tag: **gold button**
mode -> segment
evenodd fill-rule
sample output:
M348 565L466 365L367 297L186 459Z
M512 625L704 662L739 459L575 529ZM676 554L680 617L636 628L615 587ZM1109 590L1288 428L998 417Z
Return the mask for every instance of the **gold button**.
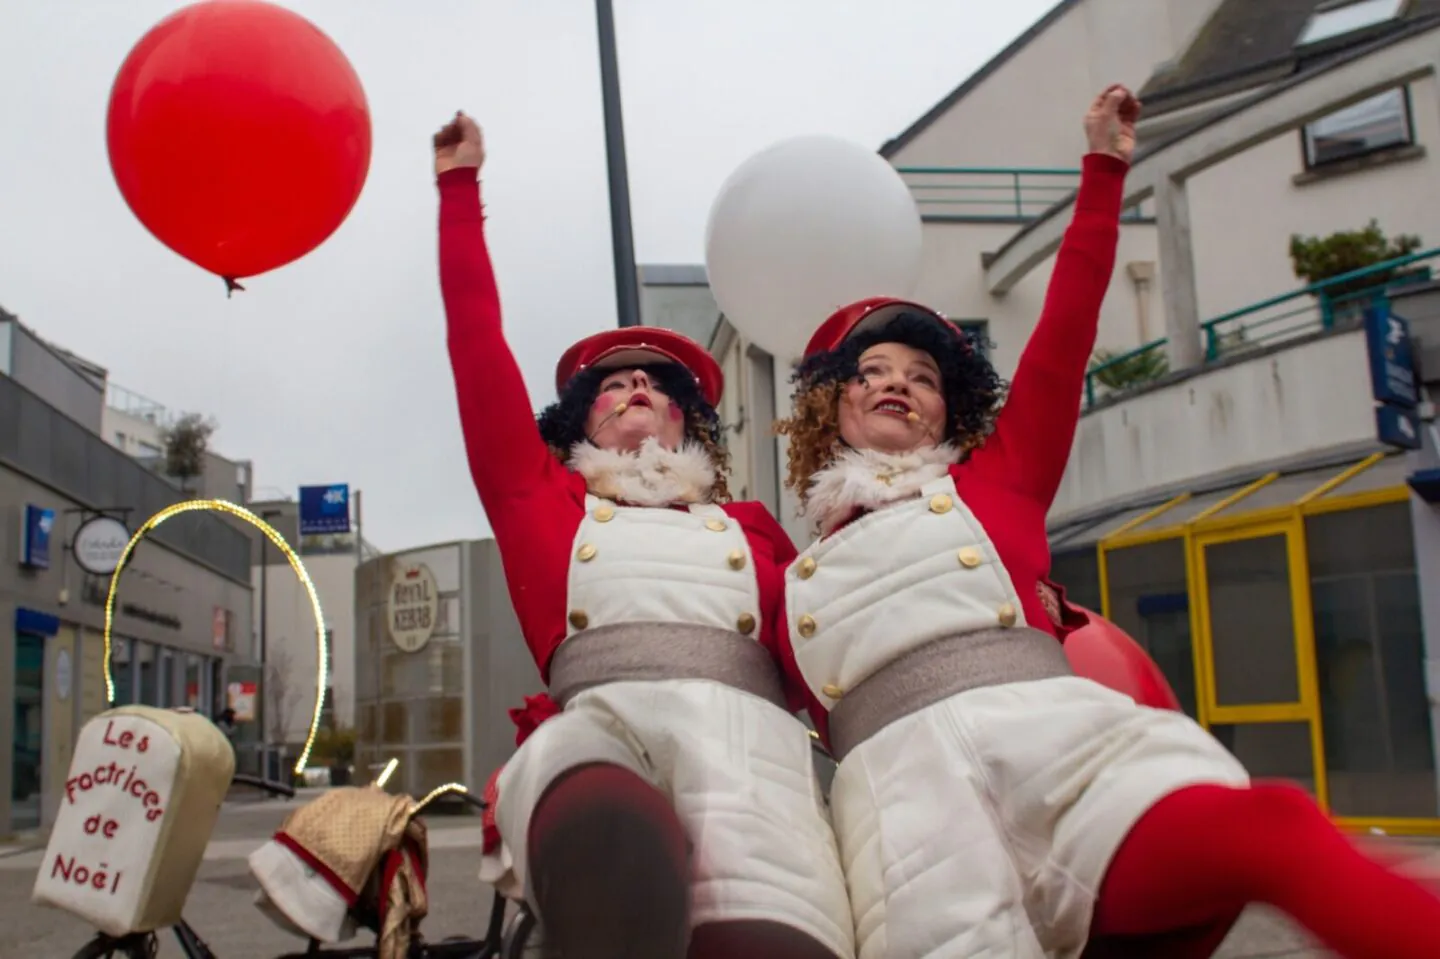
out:
M840 687L833 684L827 684L822 687L822 692L826 697L837 700L843 697L845 691Z
M998 619L1000 624L1005 627L1009 627L1014 626L1017 621L1018 615L1016 607L1012 604L1008 603L1004 603L998 608L997 613Z
M814 618L808 614L804 614L798 620L797 625L798 631L802 637L808 638L814 635L817 628L817 624Z
M798 566L798 574L801 579L808 580L814 573L817 565L814 559L810 557L805 557L800 562Z
M981 551L974 547L965 547L958 550L957 555L959 562L966 568L972 569L980 565L983 560L983 555Z
M568 621L575 630L582 630L586 628L588 624L588 615L582 610L577 609L569 612Z
M594 519L598 522L608 522L614 518L614 509L608 505L596 508L592 514Z
M576 557L580 562L588 562L596 556L597 552L597 548L593 544L585 543L577 550Z
M950 496L943 494L939 494L931 498L929 508L932 513L939 514L943 514L947 512L952 508L953 502Z
M705 522L706 529L716 532L722 532L727 529L727 525L724 521L717 519L710 519Z
M729 567L735 570L742 570L746 564L746 557L743 550L737 549L730 552L727 559Z
M756 620L754 616L747 612L740 615L737 620L737 630L744 635L750 635L754 630L756 626Z

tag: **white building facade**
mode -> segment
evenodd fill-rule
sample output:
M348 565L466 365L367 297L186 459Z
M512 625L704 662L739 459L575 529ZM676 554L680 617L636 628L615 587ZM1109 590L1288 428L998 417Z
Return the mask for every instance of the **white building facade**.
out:
M1092 95L1114 80L1138 89L1145 106L1114 278L1102 311L1098 349L1070 467L1051 516L1055 573L1076 598L1124 625L1157 659L1191 712L1256 773L1298 779L1345 822L1399 832L1440 832L1433 705L1440 696L1440 609L1420 587L1440 574L1440 522L1417 477L1440 457L1430 446L1415 451L1426 408L1383 403L1372 360L1391 349L1376 343L1375 315L1408 317L1422 337L1440 317L1428 270L1440 256L1440 197L1431 149L1440 139L1440 1L1400 0L1248 2L1244 0L1066 0L881 151L910 183L924 220L924 268L916 298L987 333L1000 374L1010 375L1039 314L1056 249L1068 221L1084 142L1080 119ZM1419 249L1317 285L1295 275L1290 239L1363 230L1373 220L1387 236L1418 235ZM753 350L716 313L712 343L736 395L725 400L726 424L789 402L785 370L761 383ZM809 538L774 485L784 448L761 454L747 445L738 484L770 503L797 541Z

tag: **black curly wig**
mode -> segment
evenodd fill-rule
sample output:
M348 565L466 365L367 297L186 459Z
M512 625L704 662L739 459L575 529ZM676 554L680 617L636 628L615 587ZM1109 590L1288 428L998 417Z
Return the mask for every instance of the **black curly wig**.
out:
M839 400L845 386L859 375L859 359L867 350L881 343L900 343L925 352L934 359L941 375L947 416L943 440L956 443L965 453L979 446L990 433L1008 387L985 356L982 347L989 345L970 333L942 327L933 316L915 312L902 312L879 327L854 334L835 350L810 357L797 366L791 381L795 383L792 417L777 424L777 432L790 436L788 486L803 494L811 476L834 460L842 443L838 423Z
M729 456L723 445L723 433L718 412L705 400L693 375L678 363L659 363L626 368L589 368L578 373L566 383L557 400L537 414L537 423L543 440L561 463L568 463L572 447L588 438L585 432L586 421L604 378L624 369L638 369L644 372L658 391L663 393L684 412L686 438L701 445L711 459L716 475L714 495L717 502L729 498L725 479L729 464Z

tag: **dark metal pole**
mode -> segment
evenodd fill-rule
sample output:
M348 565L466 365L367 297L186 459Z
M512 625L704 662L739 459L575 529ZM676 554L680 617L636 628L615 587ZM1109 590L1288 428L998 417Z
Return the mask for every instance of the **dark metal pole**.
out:
M268 758L267 714L266 701L270 696L267 653L268 591L268 539L262 531L260 535L260 621L258 633L259 641L258 657L259 663L259 682L257 686L259 693L255 707L259 730L259 748L260 774L262 778L271 779Z
M596 0L596 8L611 213L612 241L618 320L620 327L640 325L638 278L635 262L618 67L618 58L611 0Z

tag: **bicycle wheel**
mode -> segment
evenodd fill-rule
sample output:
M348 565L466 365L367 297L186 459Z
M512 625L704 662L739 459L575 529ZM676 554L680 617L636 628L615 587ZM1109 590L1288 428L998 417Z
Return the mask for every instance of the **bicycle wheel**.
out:
M97 935L84 945L74 954L73 959L154 959L158 951L158 942L153 933L133 934L117 939L98 932Z

